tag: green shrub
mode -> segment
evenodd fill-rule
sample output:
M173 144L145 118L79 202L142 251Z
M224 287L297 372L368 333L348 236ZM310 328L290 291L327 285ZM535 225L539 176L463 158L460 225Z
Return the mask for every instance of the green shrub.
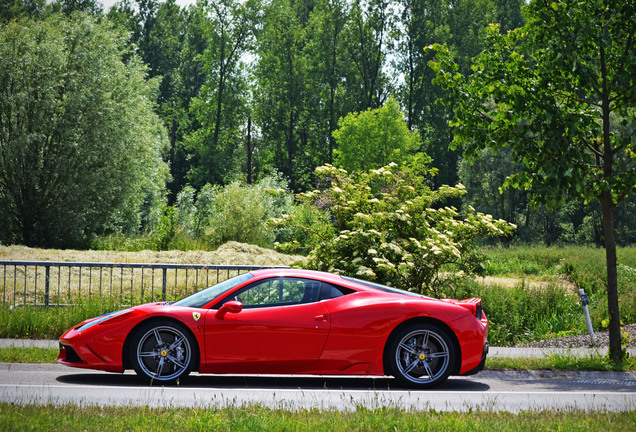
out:
M469 297L474 296L481 297L484 310L490 321L489 338L491 343L495 346L504 346L530 342L557 337L584 333L586 329L581 307L577 295L568 292L560 286L553 284L540 288L531 288L522 283L512 288L494 285L481 285L473 281L468 281L462 287L459 297Z
M284 215L289 222L284 224L279 224L277 220L270 221L272 226L277 229L275 248L278 252L307 255L322 243L322 239L331 237L335 231L330 219L330 214L302 202L291 206L287 215Z
M577 289L584 289L590 299L590 313L594 329L603 330L607 328L609 321L607 309L607 295L605 253L604 249L598 248L576 246L558 247L522 246L506 248L481 248L486 258L485 264L486 274L493 275L539 276L554 275L566 275L575 285ZM621 322L627 324L636 323L636 247L625 247L617 249L618 261L618 285ZM577 293L572 293L575 299ZM565 315L559 318L565 320ZM543 324L548 328L549 324Z
M234 241L272 248L279 230L266 222L283 214L303 212L302 208L298 210L294 209L292 196L288 191L285 183L280 176L269 176L253 185L245 185L237 181L223 187L219 186L205 185L198 193L188 185L178 194L174 205L170 206L163 202L157 202L150 213L145 232L137 235L125 236L121 234L113 234L96 238L92 241L91 248L101 250L115 250L138 251L146 249L157 250L172 250L214 249L229 241ZM288 232L281 236L303 242L307 238ZM316 218L317 223L322 216Z
M252 185L243 185L238 182L234 182L222 188L215 188L210 204L210 217L206 231L206 235L211 245L218 246L229 241L234 241L266 247L272 247L274 243L276 232L267 222L288 212L292 205L292 197L288 192L283 180L279 177L274 176L265 178L256 184Z

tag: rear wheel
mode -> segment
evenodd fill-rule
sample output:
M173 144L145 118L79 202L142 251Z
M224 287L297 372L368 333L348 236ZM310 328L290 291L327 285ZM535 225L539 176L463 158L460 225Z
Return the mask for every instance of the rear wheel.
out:
M147 323L137 331L130 345L130 359L136 373L146 382L166 384L174 383L188 375L191 371L193 362L196 356L196 343L190 334L183 326L167 321Z
M447 379L455 360L455 355L453 343L445 331L436 326L427 324L418 324L406 328L398 333L392 340L389 355L389 362L394 376L399 383L408 387L427 388L438 385Z

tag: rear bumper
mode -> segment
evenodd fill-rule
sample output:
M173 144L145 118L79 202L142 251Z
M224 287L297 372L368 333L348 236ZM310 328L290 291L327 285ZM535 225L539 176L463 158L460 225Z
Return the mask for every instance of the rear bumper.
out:
M470 370L463 374L461 375L464 376L473 375L484 369L487 356L487 355L489 351L489 343L490 342L486 341L483 347L482 356L482 358L478 366Z

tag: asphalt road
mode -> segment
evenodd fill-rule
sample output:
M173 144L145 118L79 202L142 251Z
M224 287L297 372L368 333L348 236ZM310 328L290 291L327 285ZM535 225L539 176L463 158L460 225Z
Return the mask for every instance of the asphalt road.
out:
M166 387L151 387L140 385L134 373L113 374L48 364L0 364L0 400L19 404L60 404L73 403L82 405L172 407L177 406L212 407L237 406L253 403L275 408L299 409L306 408L353 410L360 406L369 408L390 407L420 410L455 411L482 410L518 412L522 410L577 409L592 411L636 411L636 373L576 372L508 372L484 371L472 377L453 377L436 389L423 391L396 388L391 378L344 378L265 376L215 376L194 374L180 386Z

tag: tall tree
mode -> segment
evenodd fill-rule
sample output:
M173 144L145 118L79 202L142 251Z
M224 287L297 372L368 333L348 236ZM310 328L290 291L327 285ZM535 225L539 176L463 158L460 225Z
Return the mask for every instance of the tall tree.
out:
M304 154L303 150L310 141L310 120L307 115L307 59L305 53L306 43L305 32L308 16L305 3L292 0L273 0L265 11L262 33L258 45L258 62L255 72L258 88L255 95L260 128L270 150L273 166L285 175L289 182L292 190L300 190L309 183L304 177L312 169L306 166L307 161L303 159Z
M356 95L356 110L365 110L369 108L378 108L386 101L391 92L391 86L395 84L390 79L385 70L389 39L389 33L394 24L395 14L392 2L388 0L354 0L350 12L350 17L346 31L347 37L347 49L350 60L354 66L353 74L348 77L348 90Z
M469 205L498 219L503 219L518 226L517 235L527 241L530 219L530 211L526 191L511 189L501 189L508 176L520 169L513 161L512 152L509 148L505 148L495 153L490 148L480 151L478 164L468 159L460 159L458 166L458 175L460 183L466 186L467 194L463 201L463 205Z
M70 16L73 12L79 11L87 13L96 16L101 16L103 13L103 6L96 0L57 0L56 4L60 6L60 11L65 14Z
M424 51L425 46L435 43L443 43L449 40L448 16L449 9L447 0L401 0L400 24L393 33L397 45L396 54L396 68L404 75L404 82L400 91L402 103L405 107L409 130L418 129L424 134L428 128L432 128L430 111L434 106L433 102L437 99L440 88L431 84L434 74L428 66L428 61L432 60L433 55Z
M205 36L209 44L202 56L203 71L206 75L206 81L201 90L201 95L193 101L192 110L201 127L187 138L186 143L188 149L197 158L198 166L193 166L188 175L193 185L200 187L207 182L218 183L226 183L235 172L238 165L235 150L242 145L244 127L247 122L247 78L243 56L250 55L255 39L261 7L260 1L250 0L241 3L230 0L221 0L204 5L203 12L206 18Z
M476 156L483 147L499 148L507 145L513 150L516 162L523 162L522 171L508 179L507 185L529 189L533 200L553 207L563 202L565 197L599 201L602 210L606 253L608 309L610 321L610 357L615 360L622 358L621 346L614 214L617 206L631 193L636 192L636 111L636 49L636 6L632 0L563 0L559 1L537 0L528 5L528 24L522 29L502 35L495 26L491 27L487 49L475 59L472 69L477 72L467 77L462 74L446 48L439 47L438 58L432 65L436 70L439 82L451 91L454 107L455 144L465 146L465 155Z
M149 66L151 77L160 77L161 82L157 99L157 111L169 131L170 151L166 156L170 165L171 179L168 184L170 193L169 197L172 202L187 181L187 174L195 160L189 160L187 152L184 148L184 137L201 126L190 112L190 104L192 99L200 95L200 90L205 80L201 59L203 53L207 46L206 20L203 9L199 7L182 8L173 0L163 2L122 0L109 10L107 17L113 22L120 25L130 33L130 42L139 49L139 54Z
M125 34L112 29L107 22L97 23L86 15L77 13L70 19L56 14L44 21L22 20L0 25L0 219L0 236L7 240L34 246L78 246L92 235L114 229L136 229L140 222L139 207L148 195L159 195L164 185L167 169L161 158L165 143L165 132L152 109L156 82L146 82L146 69L133 55L125 65L121 60L128 51Z
M422 134L425 150L433 159L434 166L438 168L439 174L433 180L436 185L453 184L457 181L457 165L459 153L448 148L453 136L448 122L452 115L451 109L434 103L445 92L432 82L436 74L427 66L434 56L434 52L425 52L424 47L434 43L446 43L456 55L463 71L467 70L471 58L480 52L484 45L485 29L488 24L495 21L505 22L506 28L517 28L521 18L520 1L513 0L400 0L399 21L392 32L396 45L394 52L395 66L404 78L399 90L399 98L405 109L410 130L417 130Z
M46 0L3 0L0 4L0 21L9 21L13 19L24 17L38 17L45 9Z
M522 7L526 4L526 0L495 0L495 7L496 21L500 26L501 30L504 32L522 27L525 23L525 19L522 12Z
M309 93L310 102L307 107L311 112L311 116L315 118L319 158L317 165L327 162L332 162L334 150L336 146L332 133L336 130L339 117L354 109L350 102L345 95L343 78L350 67L346 58L344 30L348 20L348 10L346 0L323 0L318 1L311 14L307 29L309 36L306 49L308 59Z

